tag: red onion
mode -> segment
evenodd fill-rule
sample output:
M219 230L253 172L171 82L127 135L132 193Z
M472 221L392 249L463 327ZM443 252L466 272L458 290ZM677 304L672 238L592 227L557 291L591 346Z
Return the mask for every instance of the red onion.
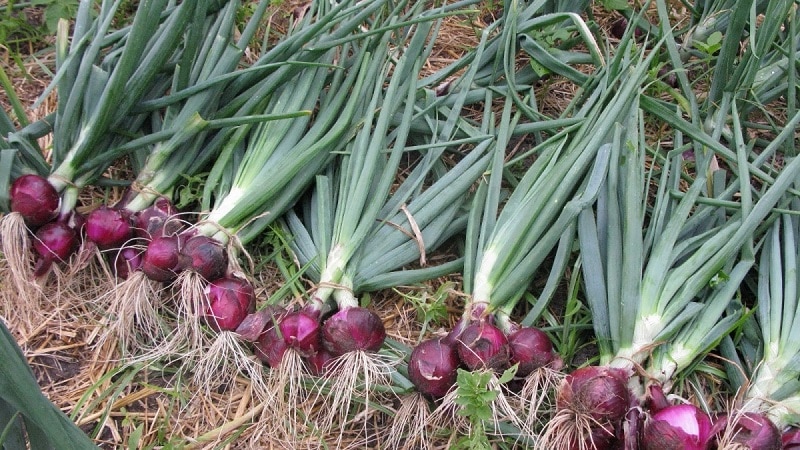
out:
M305 358L306 364L310 374L314 376L321 376L326 374L330 363L335 357L329 352L323 348L319 348L317 352Z
M478 320L471 323L462 331L456 347L461 360L471 371L483 368L498 369L506 367L510 359L510 350L506 336L500 329L491 324L486 320Z
M536 370L546 366L554 362L557 358L551 341L545 332L537 328L529 327L523 327L509 334L508 341L511 355L509 365L519 364L516 375L520 377L524 377Z
M225 273L227 269L228 259L226 250L219 242L209 237L203 235L199 235L188 238L185 243L180 249L181 266L184 270L190 268L207 280L213 280L222 277Z
M9 194L11 211L20 213L29 227L38 227L52 220L57 216L60 200L56 189L44 178L38 175L28 174L19 177L12 183Z
M424 341L415 347L411 354L408 366L409 379L420 393L437 398L443 397L456 382L457 370L461 364L455 345L447 344L441 339L432 339Z
M35 238L33 244L35 250L40 257L34 270L34 275L38 277L44 275L50 267L54 261L64 261L68 259L79 246L79 236L75 229L67 223L62 221L50 222L40 227L35 234Z
M377 351L382 346L386 335L383 323L375 313L367 309L359 307L344 308L327 319L323 325L323 345L332 355L337 356L353 351Z
M604 425L617 425L623 420L632 403L632 395L627 386L628 376L623 369L613 368L602 366L588 366L578 369L566 376L557 393L557 409L568 409L578 414L591 418L593 422Z
M216 331L235 331L249 313L253 312L255 305L255 297L254 290L250 283L243 279L231 277L225 277L212 282L207 286L206 291L208 302L204 316L206 323Z
M179 246L180 238L176 235L168 235L153 238L148 245L143 257L142 270L150 279L163 282L168 282L173 280L181 270L179 252Z
M129 218L120 210L113 209L106 206L102 206L89 213L86 220L86 225L85 229L87 238L94 242L101 249L118 248L128 240L132 234L132 230Z
M320 346L320 326L317 318L305 311L295 311L287 314L280 319L277 327L269 327L260 337L255 345L259 356L272 367L277 367L283 358L284 353L291 348L298 352L303 357L312 357Z
M645 426L642 436L642 450L705 450L709 448L714 438L714 433L711 418L696 406L689 404L679 404L665 407L654 414Z
M135 216L135 230L138 237L149 239L166 235L170 235L178 233L182 228L182 222L172 219L179 212L167 198L159 197L150 207L138 212Z
M137 270L141 269L143 257L142 250L134 247L124 247L115 254L113 261L113 264L116 276L123 279L128 278L130 274Z

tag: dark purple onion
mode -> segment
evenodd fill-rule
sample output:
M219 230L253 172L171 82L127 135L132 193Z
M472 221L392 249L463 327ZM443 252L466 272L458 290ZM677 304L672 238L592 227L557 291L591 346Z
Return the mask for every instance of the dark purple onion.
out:
M207 236L202 235L198 235L189 238L180 249L181 265L182 269L192 269L207 280L213 280L222 277L227 270L228 259L226 250L219 242Z
M149 207L135 214L135 231L138 237L149 239L166 235L172 235L178 233L183 227L182 223L173 217L179 212L167 198L160 197Z
M141 269L143 260L142 250L137 248L127 246L129 247L124 247L114 254L113 259L113 264L116 276L123 279L127 279L134 271Z
M178 235L168 235L153 238L148 245L143 257L142 266L142 271L151 279L156 281L167 282L174 280L181 269L180 262L179 247L180 239Z
M483 368L498 370L507 366L510 359L510 350L507 337L501 330L485 320L478 320L471 323L463 330L458 340L457 349L459 357L469 370L475 370Z
M33 274L38 277L44 275L49 269L53 262L58 261L66 261L75 251L78 247L80 243L78 232L66 222L59 221L55 222L49 222L42 226L36 231L33 246L39 257Z
M733 434L733 442L745 448L753 450L778 450L782 449L782 440L781 433L775 424L765 416L759 413L748 412L737 414L735 421L728 420L727 427L734 427ZM726 420L724 417L719 420Z
M54 219L57 215L60 201L58 193L54 187L43 177L33 174L19 176L12 184L9 193L11 211L20 213L29 227L38 227Z
M632 395L627 386L628 376L623 369L613 368L602 366L587 366L576 370L566 376L557 393L557 408L570 410L590 418L600 424L619 424L624 418L632 403Z
M285 353L289 348L280 333L278 325L269 326L263 331L256 342L254 342L254 347L256 356L270 367L274 368L279 366Z
M206 292L208 302L204 316L205 322L216 331L235 331L244 320L246 316L254 310L255 304L255 294L252 285L244 279L232 277L224 277L211 282L207 287Z
M462 364L455 346L437 338L424 341L415 347L410 356L408 367L409 379L420 393L437 398L443 397L456 382L457 370Z
M128 216L121 211L106 206L102 206L89 213L87 217L85 229L87 237L101 249L117 248L124 244L132 235L132 230L130 221Z
M516 375L520 377L524 377L536 370L551 364L556 361L557 356L554 352L552 342L544 331L533 327L523 327L511 333L508 337L508 343L510 350L510 365L519 364Z
M643 450L705 450L709 448L714 438L712 420L707 414L692 404L669 405L655 413L644 427L641 443Z
M373 312L365 308L358 307L344 308L327 319L323 325L323 345L333 356L339 356L352 351L377 351L382 345L386 336L384 325L380 318Z

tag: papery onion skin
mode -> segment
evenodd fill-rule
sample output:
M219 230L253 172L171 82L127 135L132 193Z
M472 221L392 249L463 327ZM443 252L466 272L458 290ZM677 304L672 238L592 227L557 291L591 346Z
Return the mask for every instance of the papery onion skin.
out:
M463 330L459 337L457 349L460 359L469 370L487 369L500 370L508 365L510 358L510 350L507 337L501 330L485 320L478 320L471 323Z
M54 187L43 177L33 174L27 174L19 177L13 182L9 190L10 210L21 214L28 226L32 228L38 227L53 220L57 216L60 200L58 193Z
M409 379L420 393L436 398L444 397L455 383L457 378L457 370L462 365L457 351L454 345L447 343L443 340L437 338L424 341L415 347L411 354L408 365L408 371Z
M113 209L106 206L101 206L88 214L86 221L85 231L87 238L96 244L100 249L104 250L119 247L132 236L132 229L129 218L122 211Z
M323 346L334 356L339 356L352 351L362 351L373 352L379 350L385 340L386 334L384 325L380 318L373 312L365 308L357 307L352 307L340 310L324 322L322 329Z
M714 437L712 422L709 416L694 405L686 404L666 406L654 414L644 427L642 438L642 450L705 450L711 447Z
M260 310L252 312L245 317L241 324L237 327L236 332L241 339L250 342L256 342L263 333L269 328L275 325L286 312L284 308L277 305L268 305Z

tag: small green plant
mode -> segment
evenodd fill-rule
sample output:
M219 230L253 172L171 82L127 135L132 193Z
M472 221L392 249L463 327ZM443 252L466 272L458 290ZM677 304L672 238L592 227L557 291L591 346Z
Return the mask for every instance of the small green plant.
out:
M459 449L480 450L493 448L486 434L486 422L491 422L494 418L492 404L498 396L498 391L494 386L506 384L513 378L517 369L516 365L504 371L500 377L495 379L495 374L491 371L469 371L462 369L458 369L457 382L457 396L454 402L461 407L458 414L469 419L471 432L459 439L453 448Z
M415 306L417 316L417 320L422 323L420 335L420 340L425 334L430 323L436 324L443 321L449 316L445 302L454 286L454 282L447 282L440 286L433 292L427 289L423 290L419 295L401 292L396 289L394 291Z
M694 46L699 50L708 56L711 56L721 49L723 34L718 31L710 34L706 42L696 41L694 42Z

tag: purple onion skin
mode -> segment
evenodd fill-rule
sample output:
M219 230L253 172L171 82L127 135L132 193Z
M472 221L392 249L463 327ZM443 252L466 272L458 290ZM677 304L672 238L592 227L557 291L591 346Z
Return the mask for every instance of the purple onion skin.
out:
M252 285L245 280L231 277L225 277L212 282L207 286L206 291L208 302L204 316L205 321L214 331L236 331L248 314L252 312L255 306L255 294Z
M142 266L142 271L151 279L155 281L166 282L170 282L176 278L181 269L179 252L180 244L180 239L178 235L169 235L153 238L148 245L143 257Z
M11 211L20 213L29 227L36 228L55 219L57 215L60 202L59 194L46 178L32 174L19 176L12 184L9 193Z
M497 370L507 367L511 357L508 340L504 333L485 319L471 322L461 333L456 346L460 359L469 370L475 370L485 368Z
M149 207L139 212L134 215L135 231L136 235L141 238L150 239L157 237L177 234L183 227L181 221L171 219L179 212L167 198L160 197Z
M384 325L380 318L373 312L365 308L357 307L351 307L339 311L324 322L322 329L322 337L324 348L336 357L352 351L377 351L382 345L386 336Z
M55 261L66 261L76 250L80 244L79 233L71 226L65 222L57 221L59 222L50 222L42 226L36 231L33 246L39 258L34 269L34 275L37 277L44 275Z
M85 231L88 239L95 243L100 249L104 250L114 248L118 248L124 244L133 234L129 216L122 211L105 206L101 206L88 214L86 221Z
M447 343L441 339L432 339L424 341L415 347L411 354L408 365L409 379L420 393L436 398L444 397L456 382L458 368L462 366L455 346Z
M213 280L224 276L227 269L228 259L226 250L219 242L209 237L201 235L189 237L180 250L181 268L193 270L207 280Z
M733 442L745 448L753 450L779 450L783 448L781 432L774 423L765 416L759 413L746 412L736 416L736 421L730 421L724 416L717 420L726 421L728 427L735 427Z
M641 450L705 450L710 448L715 437L711 418L704 412L692 404L669 405L655 413L647 423L644 428L641 441Z
M536 370L552 364L557 361L557 356L554 351L552 343L547 334L538 328L528 327L523 327L511 333L508 337L508 343L510 350L510 365L519 364L516 375L519 377L524 377Z
M256 342L262 334L280 320L280 319L286 312L284 308L276 305L268 305L260 310L249 313L237 328L236 331L240 338L249 342Z

